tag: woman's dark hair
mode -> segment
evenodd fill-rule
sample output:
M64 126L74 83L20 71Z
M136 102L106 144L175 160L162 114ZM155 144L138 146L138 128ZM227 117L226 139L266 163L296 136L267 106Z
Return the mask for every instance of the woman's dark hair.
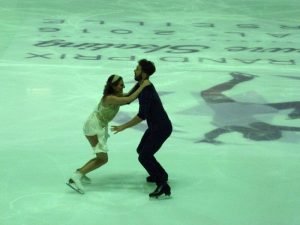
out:
M106 96L112 94L116 93L115 92L113 88L114 86L118 85L118 84L122 79L122 77L117 75L113 75L115 74L112 75L111 74L107 80L106 84L103 91L103 95Z
M138 64L139 64L143 72L144 72L149 76L151 76L156 70L154 63L151 61L149 61L145 59L140 59L142 60L139 60Z

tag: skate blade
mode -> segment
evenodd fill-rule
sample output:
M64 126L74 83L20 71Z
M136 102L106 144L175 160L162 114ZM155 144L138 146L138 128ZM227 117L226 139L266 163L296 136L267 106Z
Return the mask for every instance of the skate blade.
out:
M80 194L84 194L84 193L81 189L77 189L79 188L73 186L72 184L68 183L66 183L67 185L78 193Z
M161 196L156 196L150 197L149 195L149 199L152 200L168 200L172 198L171 195L159 195Z

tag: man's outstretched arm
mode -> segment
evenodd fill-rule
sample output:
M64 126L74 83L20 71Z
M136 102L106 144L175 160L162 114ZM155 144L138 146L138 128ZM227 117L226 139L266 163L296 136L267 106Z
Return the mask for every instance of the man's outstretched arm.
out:
M124 130L131 127L136 125L142 121L143 121L140 117L136 116L134 117L129 121L121 125L117 126L111 126L111 132L112 130L115 134Z

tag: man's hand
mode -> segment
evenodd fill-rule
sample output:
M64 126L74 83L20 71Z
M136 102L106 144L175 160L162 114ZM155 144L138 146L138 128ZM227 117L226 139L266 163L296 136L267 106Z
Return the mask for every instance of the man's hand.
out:
M115 133L113 134L115 134L124 130L125 128L125 127L121 125L119 126L111 126L111 131Z
M133 126L134 126L142 121L142 119L137 116L136 116L129 121L128 122L118 126L111 126L111 131L115 133L113 134L115 134L124 130Z

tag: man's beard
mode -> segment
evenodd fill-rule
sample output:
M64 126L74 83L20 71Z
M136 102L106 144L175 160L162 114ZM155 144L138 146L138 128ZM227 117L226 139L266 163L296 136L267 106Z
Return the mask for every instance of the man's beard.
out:
M142 80L142 74L141 73L135 76L135 80L139 82L140 81Z

